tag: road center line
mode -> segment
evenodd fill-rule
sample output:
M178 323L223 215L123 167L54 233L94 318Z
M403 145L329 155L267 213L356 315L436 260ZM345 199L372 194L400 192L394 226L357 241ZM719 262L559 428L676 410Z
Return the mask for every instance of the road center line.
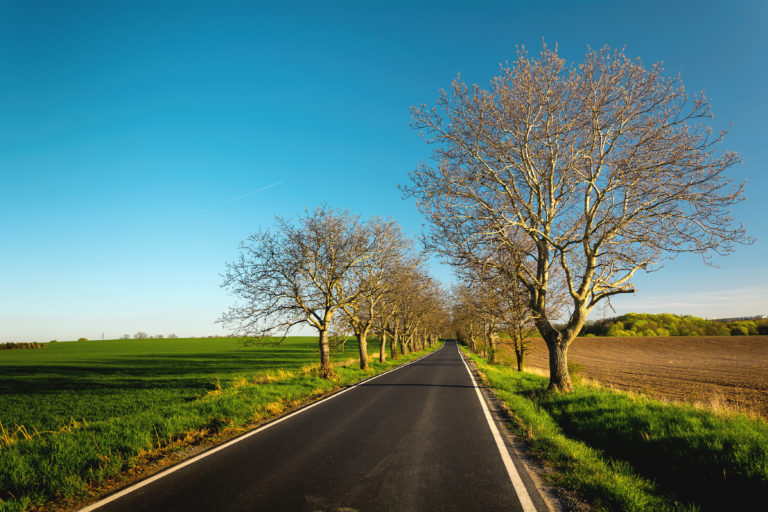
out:
M456 344L459 355L471 379L481 405L485 417L490 428L498 450L522 507L523 511L528 512L537 512L537 511L519 474L513 462L502 437L492 417L478 385L463 356L460 351L458 341Z
M411 365L443 349L446 345L417 359L361 381L345 389L336 392L330 396L301 408L293 412L272 421L225 443L204 452L132 485L120 491L79 510L79 512L90 512L175 472L200 460L229 447L241 441L325 402L341 395L361 385L393 372Z

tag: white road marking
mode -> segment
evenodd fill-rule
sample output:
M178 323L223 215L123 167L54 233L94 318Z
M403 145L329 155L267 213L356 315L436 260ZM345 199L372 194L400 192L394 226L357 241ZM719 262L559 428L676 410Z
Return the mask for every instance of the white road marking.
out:
M200 460L229 447L241 441L325 402L341 395L363 384L415 363L441 350L446 345L415 360L359 382L347 388L337 392L323 399L313 403L242 435L234 439L200 454L154 475L105 498L83 508L78 512L90 512L175 472Z
M457 348L460 357L471 379L481 405L485 417L490 428L498 450L522 507L525 512L537 512L537 511L519 474L513 462L502 437L492 417L478 385L459 349L458 343L456 343Z

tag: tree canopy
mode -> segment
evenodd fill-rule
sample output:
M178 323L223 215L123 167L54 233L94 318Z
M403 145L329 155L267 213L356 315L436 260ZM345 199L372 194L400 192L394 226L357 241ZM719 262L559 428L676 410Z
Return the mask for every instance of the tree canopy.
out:
M708 100L702 95L690 97L679 79L666 78L660 63L647 68L638 60L630 60L622 51L589 49L582 63L569 63L545 45L537 59L520 49L513 65L503 65L488 90L455 79L449 91L441 91L435 107L423 105L412 108L413 125L433 148L433 162L420 165L403 188L429 222L426 245L456 266L487 264L486 255L501 252L522 255L515 277L528 289L537 328L547 343L550 355L550 389L568 391L572 388L567 369L567 349L596 305L617 295L636 291L631 280L638 270L651 270L680 252L695 252L705 256L730 253L736 244L750 242L743 228L730 214L730 208L743 199L743 185L734 185L725 172L740 160L736 153L721 149L724 133L715 133L701 121L712 116ZM554 280L560 280L568 298L568 315L564 322L549 316Z
M723 320L705 319L689 315L628 313L617 317L586 323L580 332L580 336L605 336L609 337L638 336L650 337L659 336L716 336L768 334L768 319Z

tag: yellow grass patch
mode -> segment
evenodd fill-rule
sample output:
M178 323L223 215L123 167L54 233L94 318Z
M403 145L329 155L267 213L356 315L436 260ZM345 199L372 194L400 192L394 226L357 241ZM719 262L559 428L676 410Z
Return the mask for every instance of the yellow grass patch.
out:
M24 425L17 425L7 429L0 420L0 449L4 446L9 446L20 440L28 441L36 437L40 437L44 433L49 434L70 433L88 425L85 420L79 421L71 417L70 422L53 431L46 431L40 432L33 426L28 427Z
M250 380L251 384L258 385L283 381L294 377L294 373L286 370L278 369L279 370L269 371L265 372L254 375Z
M238 376L233 379L232 384L232 388L235 389L245 386L249 383L248 382L244 377Z
M269 403L265 405L264 409L270 416L280 414L284 410L284 406L280 401L275 401Z

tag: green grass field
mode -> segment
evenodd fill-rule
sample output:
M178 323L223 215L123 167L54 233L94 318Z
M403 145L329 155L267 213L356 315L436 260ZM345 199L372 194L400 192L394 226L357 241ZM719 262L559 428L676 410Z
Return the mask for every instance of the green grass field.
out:
M580 385L577 380L574 392L569 394L550 394L546 390L549 379L502 366L488 365L480 356L469 354L497 395L508 407L518 433L529 440L534 451L556 470L551 476L555 483L578 491L598 510L763 510L768 493L768 424L764 421L734 414L724 415L686 405L664 403L644 397L617 392L593 385Z
M142 457L155 450L184 445L227 428L236 428L274 416L308 400L394 366L395 362L374 363L368 373L357 369L356 363L337 366L335 382L317 378L314 369L319 358L315 338L289 338L280 345L246 346L234 338L215 339L111 340L49 344L45 349L1 351L0 356L0 495L0 511L18 510L56 498L82 495L95 483L142 462ZM344 350L332 355L336 364L356 358L357 346L350 341ZM371 354L378 348L376 343L369 344Z

